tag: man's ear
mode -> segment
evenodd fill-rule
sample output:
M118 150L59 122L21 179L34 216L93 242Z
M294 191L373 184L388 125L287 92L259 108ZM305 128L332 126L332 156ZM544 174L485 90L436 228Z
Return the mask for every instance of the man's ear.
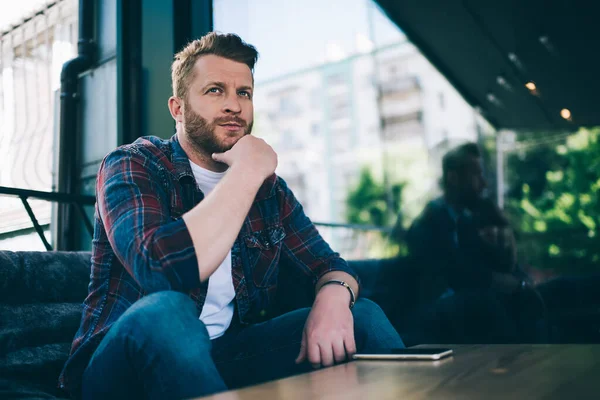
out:
M171 114L173 118L176 122L183 122L183 101L179 98L175 96L171 96L168 101L168 106Z

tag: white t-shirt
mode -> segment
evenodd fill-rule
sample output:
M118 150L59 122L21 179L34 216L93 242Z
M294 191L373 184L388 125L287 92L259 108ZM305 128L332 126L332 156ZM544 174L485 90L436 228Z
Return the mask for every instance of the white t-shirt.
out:
M223 335L230 325L234 312L234 306L233 302L235 294L232 277L231 252L230 250L227 256L215 272L210 276L207 295L200 317L200 319L206 326L211 339L217 338ZM190 161L191 168L199 188L200 188L206 197L223 177L226 172L220 173L212 172L197 165Z

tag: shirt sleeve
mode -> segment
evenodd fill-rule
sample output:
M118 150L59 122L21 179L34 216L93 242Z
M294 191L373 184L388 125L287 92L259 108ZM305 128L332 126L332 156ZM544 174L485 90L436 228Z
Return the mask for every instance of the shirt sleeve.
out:
M325 274L332 271L342 271L351 275L356 281L360 283L358 275L338 253L333 251L319 233L312 221L306 216L301 205L283 179L278 177L277 190L280 197L282 213L281 217L286 234L284 241L282 256L288 262L296 266L312 278L314 285Z
M196 255L191 238L183 219L172 219L169 207L170 199L160 174L166 172L150 162L147 157L135 151L127 149L117 149L105 158L99 170L96 190L99 216L111 246L116 256L128 272L147 293L165 290L172 290L184 292L200 286L200 282Z

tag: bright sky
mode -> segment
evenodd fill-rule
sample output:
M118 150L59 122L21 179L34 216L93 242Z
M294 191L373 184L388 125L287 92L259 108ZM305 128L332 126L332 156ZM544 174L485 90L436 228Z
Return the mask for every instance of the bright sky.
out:
M18 24L25 18L40 10L44 5L51 2L50 0L0 0L0 32L6 31L10 26Z
M260 59L255 74L257 81L261 81L326 62L335 60L360 51L368 51L374 42L379 46L399 41L403 36L399 30L379 9L372 0L214 0L214 30L236 33L259 49ZM47 4L51 0L0 0L0 31L4 31Z
M398 42L404 36L399 30L379 9L371 0L214 0L214 27L216 31L237 33L246 41L256 46L260 54L255 75L258 82L294 71L344 57L362 50L368 50L374 41L377 46ZM372 36L369 22L369 14L374 28Z

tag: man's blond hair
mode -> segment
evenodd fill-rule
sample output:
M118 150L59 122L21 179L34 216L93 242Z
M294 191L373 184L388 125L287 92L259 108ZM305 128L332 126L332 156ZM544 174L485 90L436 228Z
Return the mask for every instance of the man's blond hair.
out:
M232 34L223 34L212 32L187 44L180 52L175 55L171 68L172 74L172 83L173 95L182 99L186 100L190 84L194 75L194 66L196 62L201 56L210 54L222 57L234 61L246 64L253 73L255 64L258 58L258 53L255 47L243 41L238 35Z

